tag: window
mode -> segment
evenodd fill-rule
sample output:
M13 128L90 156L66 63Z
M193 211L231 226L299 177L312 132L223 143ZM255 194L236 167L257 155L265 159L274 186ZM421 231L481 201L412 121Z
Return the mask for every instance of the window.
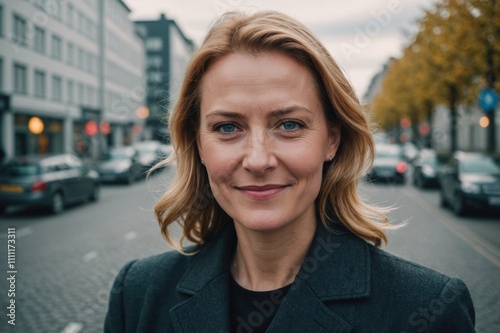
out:
M62 60L62 41L60 37L55 35L52 35L52 57L58 60Z
M62 19L61 14L61 5L60 1L54 1L52 0L47 4L46 9L47 13L51 16L59 20L61 20Z
M94 56L90 53L87 54L87 59L86 68L90 73L94 73L93 57Z
M45 98L46 94L45 74L44 72L39 70L35 70L34 79L35 79L34 94L36 97Z
M148 78L148 82L150 85L154 85L159 84L162 82L162 72L149 72L147 78Z
M72 104L74 101L74 85L72 80L68 80L67 83L67 99L68 103Z
M94 89L90 86L88 86L87 89L87 96L88 106L94 106L95 101L94 100Z
M27 94L27 70L26 66L18 64L14 64L14 92L20 94Z
M159 37L151 37L146 39L146 49L149 51L161 51L163 47L163 42L161 38Z
M162 60L161 56L148 56L147 59L147 64L149 68L161 68L162 64Z
M13 24L14 24L13 31L14 31L13 36L13 41L21 44L26 45L27 43L27 24L25 19L17 15L14 15L14 19Z
M54 101L62 101L62 80L61 78L57 76L53 76L52 79L52 96Z
M74 65L74 48L73 44L68 42L67 47L67 63L71 65Z
M95 56L89 53L88 56L89 56L88 60L89 62L88 67L89 65L89 71L92 73L96 73L97 71L95 65Z
M3 26L4 19L3 14L3 6L0 5L0 36L3 36L4 33L2 32L4 31Z
M72 4L70 3L68 3L67 6L67 25L72 28L73 28L74 24L74 9Z
M85 95L84 97L85 92L84 91L84 87L83 83L78 83L78 103L79 105L83 105L85 104L84 99L85 101Z
M3 77L4 79L3 70L3 60L4 59L0 58L0 91L4 90L3 89Z
M46 48L45 35L45 31L42 27L35 26L34 45L34 49L42 53L45 53Z
M82 13L81 12L77 12L77 31L81 33L83 33L83 22L84 18Z
M34 0L34 4L38 7L43 10L45 10L46 6L46 0Z
M77 56L77 67L80 69L84 69L84 61L85 53L83 49L79 48L78 47Z

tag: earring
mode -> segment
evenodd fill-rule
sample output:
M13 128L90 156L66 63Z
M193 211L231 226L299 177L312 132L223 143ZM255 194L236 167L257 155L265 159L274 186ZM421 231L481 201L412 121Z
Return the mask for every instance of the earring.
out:
M336 155L332 155L329 159L330 162L333 161L333 160L335 156Z
M201 162L204 166L205 165L205 161L202 159L201 158Z

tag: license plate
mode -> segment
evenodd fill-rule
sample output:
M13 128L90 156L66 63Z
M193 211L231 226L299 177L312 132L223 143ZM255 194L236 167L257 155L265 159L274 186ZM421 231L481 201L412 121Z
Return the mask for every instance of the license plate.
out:
M500 205L500 197L489 197L489 204L492 205Z
M23 192L23 187L19 185L0 185L0 191L5 192L17 192L15 193Z

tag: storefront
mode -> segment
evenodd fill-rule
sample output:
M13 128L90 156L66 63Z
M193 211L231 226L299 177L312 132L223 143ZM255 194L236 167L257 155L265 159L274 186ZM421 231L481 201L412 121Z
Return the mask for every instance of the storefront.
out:
M59 118L42 117L20 114L16 114L14 117L14 156L36 154L41 154L60 153L64 152L63 125L63 120Z

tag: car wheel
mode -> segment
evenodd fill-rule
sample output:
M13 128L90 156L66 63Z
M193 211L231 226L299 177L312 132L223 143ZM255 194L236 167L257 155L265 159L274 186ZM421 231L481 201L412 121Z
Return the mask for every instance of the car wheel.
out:
M0 205L0 214L3 214L6 210L7 207L4 205Z
M423 188L424 186L424 185L422 177L423 176L419 176L415 179L416 185L419 188Z
M89 200L93 202L95 202L99 200L100 192L100 187L98 185L94 185L92 189L92 191L89 197Z
M447 207L448 205L448 203L445 197L445 195L442 188L441 187L440 194L440 200L439 202L441 207Z
M453 210L456 215L461 216L465 215L467 209L463 196L459 193L457 193L454 198L453 206Z
M126 183L129 184L129 185L133 183L135 179L134 175L132 171L129 171L127 174L127 176Z
M63 196L61 192L55 192L52 197L50 209L53 214L59 214L63 212L64 208L64 200Z

